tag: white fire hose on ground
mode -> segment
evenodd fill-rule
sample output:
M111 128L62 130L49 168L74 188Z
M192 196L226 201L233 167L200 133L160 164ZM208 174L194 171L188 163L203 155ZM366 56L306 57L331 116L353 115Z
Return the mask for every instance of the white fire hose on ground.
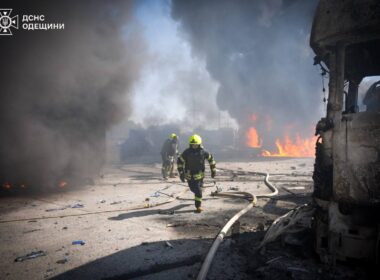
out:
M251 174L266 176L265 177L264 182L268 188L272 190L272 193L257 196L253 194L246 192L232 192L226 193L216 192L211 194L215 196L246 198L251 202L247 206L232 217L225 225L219 233L215 239L207 255L197 276L197 280L201 280L206 279L206 277L214 257L217 250L219 246L222 242L224 237L233 224L242 216L255 206L257 202L257 198L262 197L271 197L277 195L278 191L276 187L269 182L269 173L264 173L255 172Z

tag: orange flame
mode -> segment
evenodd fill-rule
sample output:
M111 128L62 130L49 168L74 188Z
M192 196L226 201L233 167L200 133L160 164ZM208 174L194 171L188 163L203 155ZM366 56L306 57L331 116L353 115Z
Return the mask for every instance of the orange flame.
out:
M63 188L67 186L67 182L63 181L59 182L58 186L61 188Z
M276 144L278 151L276 152L270 152L266 150L262 151L261 155L265 157L314 157L315 153L315 147L316 137L312 137L308 139L302 139L298 134L294 142L286 135L284 141L276 140Z
M261 147L261 140L258 135L257 131L254 127L250 127L246 133L246 142L247 146L254 148L258 148Z
M6 189L11 189L12 187L12 185L10 183L6 182L7 183L3 183L2 187Z

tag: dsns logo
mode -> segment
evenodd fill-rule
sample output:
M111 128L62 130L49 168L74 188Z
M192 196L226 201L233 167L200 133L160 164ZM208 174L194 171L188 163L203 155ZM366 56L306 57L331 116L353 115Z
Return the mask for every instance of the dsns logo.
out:
M0 9L0 35L12 35L11 28L15 28L18 29L18 15L11 17L11 15L12 9Z

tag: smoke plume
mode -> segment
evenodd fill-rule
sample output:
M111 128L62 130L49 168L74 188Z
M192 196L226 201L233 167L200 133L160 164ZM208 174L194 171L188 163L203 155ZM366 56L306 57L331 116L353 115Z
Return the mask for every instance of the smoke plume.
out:
M0 36L1 78L1 87L0 120L2 132L0 143L0 182L38 186L55 186L57 181L91 177L98 172L104 160L106 129L130 112L128 94L134 81L138 78L141 63L144 57L144 43L139 34L139 26L132 22L133 1L26 1L22 3L11 1L3 7L13 8L13 14L19 14L20 30L14 30L13 36ZM45 22L64 23L64 30L35 31L21 29L21 15L45 15Z
M252 126L258 129L263 145L267 147L273 146L276 138L281 138L286 134L292 137L297 133L302 137L310 137L313 132L313 125L321 113L321 83L317 69L313 67L313 54L309 46L309 37L314 10L316 6L316 0L281 0L231 1L227 0L189 1L172 0L172 15L174 19L180 22L182 30L186 35L191 44L194 55L205 59L208 72L220 85L217 96L217 102L220 110L227 110L232 117L236 119L240 127L243 141L245 131Z

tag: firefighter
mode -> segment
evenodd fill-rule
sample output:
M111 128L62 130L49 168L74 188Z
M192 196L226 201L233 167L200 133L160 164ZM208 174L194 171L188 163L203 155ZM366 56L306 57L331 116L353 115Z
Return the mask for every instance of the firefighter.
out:
M189 139L189 143L190 147L185 150L179 157L177 163L177 168L182 182L185 182L185 178L186 179L191 190L194 194L194 196L196 211L198 213L202 212L201 204L202 200L202 190L205 168L205 160L208 160L210 166L211 172L211 176L213 179L216 175L216 164L212 155L203 148L202 144L202 140L200 136L194 133Z
M172 178L176 177L175 176L174 171L174 163L176 159L176 157L178 153L178 138L176 134L172 133L169 137L164 143L161 150L162 164L162 175L164 179L167 179L168 175Z

